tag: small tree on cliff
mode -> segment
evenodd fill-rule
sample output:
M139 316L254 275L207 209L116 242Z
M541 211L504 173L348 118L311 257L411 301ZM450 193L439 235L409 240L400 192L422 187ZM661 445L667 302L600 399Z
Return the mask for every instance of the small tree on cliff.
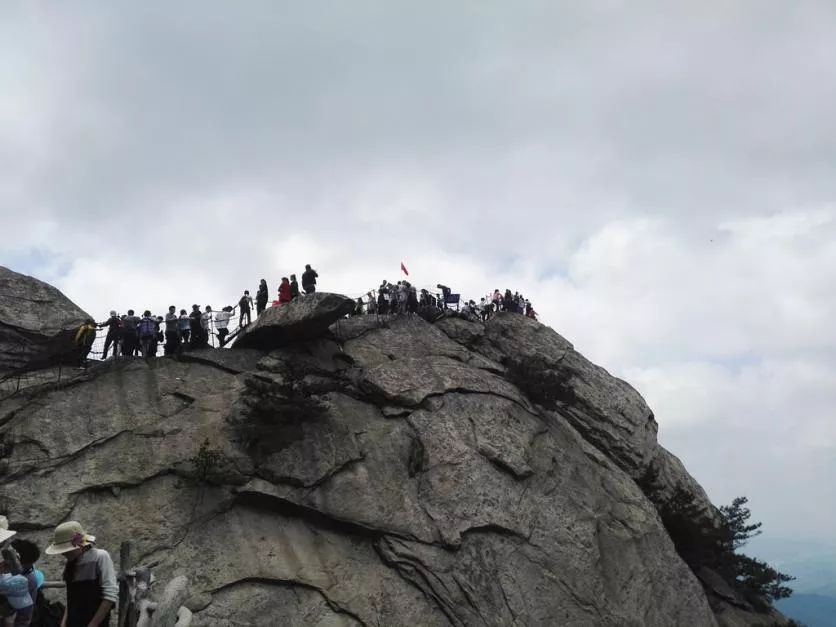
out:
M752 512L745 506L748 502L747 497L738 497L733 500L731 505L719 507L719 511L723 522L721 531L724 550L719 555L718 572L735 585L749 599L764 598L770 602L791 596L793 590L784 584L794 580L792 576L779 572L762 561L737 553L751 538L761 534L762 523L748 523Z
M706 519L696 502L695 496L679 487L667 498L663 498L657 470L649 468L638 483L651 500L662 505L658 506L658 511L679 555L696 572L703 566L716 572L757 608L765 610L770 602L791 596L792 590L786 584L795 578L779 572L764 562L736 552L752 538L760 534L762 523L750 523L751 513L746 506L749 500L745 497L736 497L730 505L719 507L719 525Z

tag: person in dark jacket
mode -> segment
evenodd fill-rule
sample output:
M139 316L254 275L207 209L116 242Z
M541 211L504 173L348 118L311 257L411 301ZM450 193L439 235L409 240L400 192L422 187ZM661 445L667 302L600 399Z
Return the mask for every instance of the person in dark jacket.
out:
M302 286L305 293L310 294L315 293L318 274L315 270L314 271L308 263L305 267L305 271L302 275Z
M139 347L138 332L138 326L140 321L139 317L135 316L134 310L129 309L126 316L122 317L122 356L133 356Z
M114 357L118 356L122 335L122 321L115 310L110 311L110 318L105 322L98 324L99 328L108 328L103 351L102 360L107 360L109 350L112 344Z
M261 279L259 287L257 292L256 301L257 315L260 315L266 308L267 303L269 298L269 292L267 284L265 279Z
M199 305L194 304L191 312L189 316L190 324L190 337L191 335L190 348L194 349L204 346L203 331L201 323L201 316L202 316Z
M168 312L165 317L165 334L164 355L170 355L175 354L180 343L179 322L179 318L176 312L176 306L170 306Z
M294 299L298 297L300 293L297 278L295 274L290 274L290 281L291 299Z
M245 290L243 295L239 300L239 327L243 327L251 323L251 311L253 303L253 300L248 290Z

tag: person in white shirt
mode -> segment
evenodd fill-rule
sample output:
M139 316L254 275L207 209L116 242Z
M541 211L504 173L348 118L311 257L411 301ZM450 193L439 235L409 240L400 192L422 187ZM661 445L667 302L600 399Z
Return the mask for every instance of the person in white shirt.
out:
M207 305L203 314L201 314L200 319L202 338L205 343L208 344L213 320L213 312L211 306Z
M229 322L234 310L232 306L225 306L215 316L215 327L217 331L217 336L221 347L225 344L225 339L229 332L228 328Z

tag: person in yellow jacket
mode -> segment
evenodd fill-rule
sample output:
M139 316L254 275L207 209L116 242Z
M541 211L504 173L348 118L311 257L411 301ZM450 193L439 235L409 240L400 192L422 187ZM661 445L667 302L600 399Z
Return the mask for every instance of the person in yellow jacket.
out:
M96 337L98 327L93 319L87 319L79 328L75 336L75 344L79 351L79 366L83 368L87 366L87 358L91 350Z

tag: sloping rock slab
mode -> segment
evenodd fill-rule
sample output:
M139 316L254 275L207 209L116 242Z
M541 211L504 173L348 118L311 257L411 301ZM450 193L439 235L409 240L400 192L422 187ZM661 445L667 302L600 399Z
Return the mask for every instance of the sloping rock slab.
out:
M325 293L317 293L312 295L301 297L281 306L268 308L258 317L254 323L239 335L234 344L233 348L254 348L264 350L273 350L290 344L315 338L325 333L331 324L351 312L355 304L353 300L341 295Z
M73 352L74 332L89 316L56 288L32 277L17 273L0 265L0 375L34 364L45 368L58 356Z

